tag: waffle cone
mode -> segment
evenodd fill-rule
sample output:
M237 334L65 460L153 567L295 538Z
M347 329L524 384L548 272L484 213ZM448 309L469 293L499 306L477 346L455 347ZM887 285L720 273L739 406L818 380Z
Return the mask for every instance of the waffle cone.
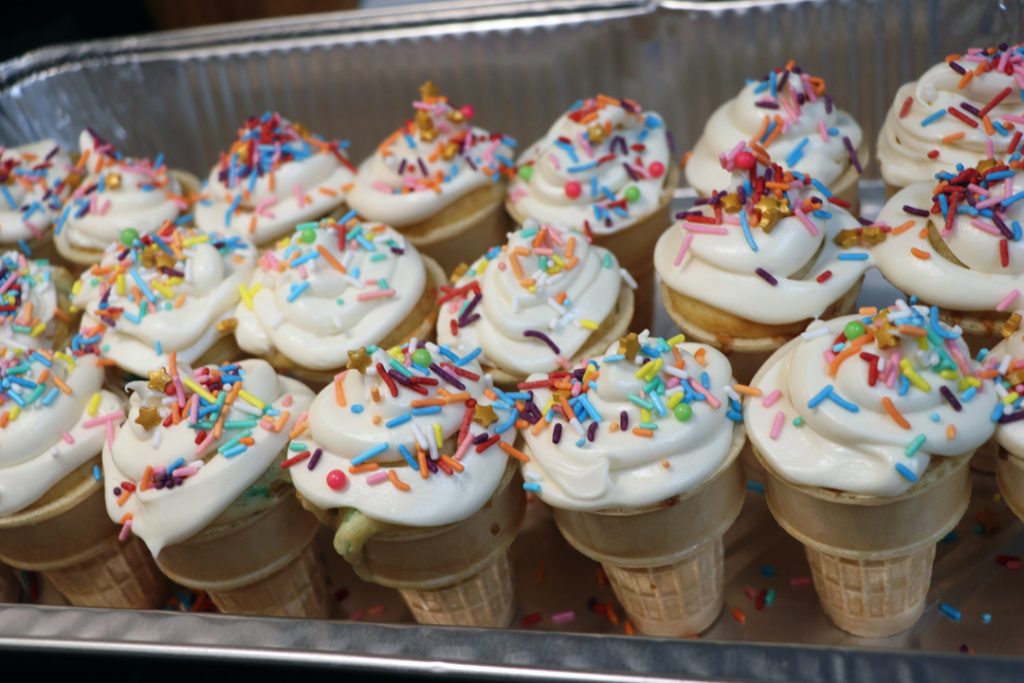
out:
M4 565L0 564L0 603L12 603L18 601L21 593L21 585L14 571L10 568Z
M574 365L582 360L603 355L612 344L628 332L634 309L634 291L624 285L620 290L616 305L605 321L593 332L580 350L570 359L566 359L570 364ZM505 391L516 391L516 385L526 380L528 373L519 373L485 365L484 370L491 375L494 385Z
M1024 521L1024 460L1013 455L1000 446L998 456L995 460L995 469L997 482L1000 493L1007 504L1017 517Z
M726 460L710 478L695 489L651 506L597 511L554 510L555 521L567 542L586 556L601 563L617 597L634 625L644 634L659 636L686 636L702 632L714 622L722 609L724 581L722 537L738 516L744 500L745 489L738 455L746 438L741 425L734 427L732 448Z
M804 544L815 587L823 610L840 629L862 637L886 637L910 628L923 613L930 584L936 543L953 529L966 510L970 497L969 456L935 458L916 484L903 495L888 497L855 495L829 489L796 485L781 478L755 449L766 470L766 501L772 514L785 531Z
M428 282L419 301L402 322L386 337L376 343L380 347L386 349L405 343L414 338L418 340L434 340L436 333L436 326L439 307L437 300L437 292L440 286L446 283L446 276L438 263L428 256L423 256L428 278ZM307 368L293 361L275 348L269 353L261 357L280 371L292 376L307 384L314 392L318 392L333 381L336 374L342 370L344 366L329 370L322 370Z
M76 470L55 486L41 499L23 511L0 519L0 560L13 567L43 572L69 601L76 606L150 609L162 606L168 589L167 581L157 569L144 546L134 538L124 543L117 541L117 528L107 515L102 485L92 477L92 467L99 462L97 458Z
M509 626L514 612L514 591L508 550L522 522L525 511L525 500L518 468L511 459L503 478L491 499L479 510L467 519L454 524L436 527L409 527L383 525L358 548L338 548L362 579L398 589L419 623L499 628Z
M690 340L710 344L729 356L735 378L742 384L748 384L756 372L772 353L805 330L811 319L806 319L783 325L770 325L750 321L717 308L700 300L675 292L662 281L660 285L663 304L670 317ZM860 291L863 277L856 284L822 313L818 318L827 319L844 315L853 311Z
M506 240L506 234L512 227L502 207L506 187L504 182L492 183L471 192L428 219L416 224L396 228L422 253L432 258L449 274L461 263L470 263L495 245L503 244Z
M609 234L592 234L592 242L596 245L605 248L612 252L621 266L633 277L637 284L635 292L635 307L629 323L629 329L640 330L653 328L655 291L653 255L655 246L660 236L672 222L671 203L679 181L679 166L670 163L670 172L666 175L664 184L657 208L631 225L617 232ZM505 208L514 221L521 226L528 217L543 220L540 216L528 216L517 211L512 201L505 201Z
M318 521L303 509L288 486L275 496L270 506L254 514L230 517L227 512L189 540L163 548L156 559L161 570L175 582L193 589L207 591L212 601L224 612L279 616L327 618L330 606L322 567L311 544L318 527Z

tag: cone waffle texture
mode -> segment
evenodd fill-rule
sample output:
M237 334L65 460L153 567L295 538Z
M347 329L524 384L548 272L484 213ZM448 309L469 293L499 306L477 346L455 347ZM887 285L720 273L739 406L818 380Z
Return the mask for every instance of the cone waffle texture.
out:
M21 586L17 576L12 569L4 565L0 564L0 603L12 603L18 601L21 593Z
M745 441L742 426L735 426L731 452L725 462L705 483L693 490L645 508L608 510L589 512L554 509L555 519L561 533L573 547L601 564L616 594L634 625L644 634L662 636L686 636L700 633L714 622L721 610L724 581L722 537L738 516L743 504L745 489L738 455Z
M769 510L785 531L804 544L815 586L823 609L838 628L861 637L886 637L909 629L921 616L926 602L937 541L953 529L966 510L970 497L969 455L934 458L917 483L901 496L887 497L855 495L829 489L802 486L783 480L755 449L755 453L766 470L766 498Z
M637 629L646 634L668 636L700 633L714 622L723 607L724 570L722 537L718 536L696 548L689 554L670 564L653 567L620 567L606 562L602 565L617 597Z
M437 589L400 589L401 594L417 622L423 624L502 628L509 625L515 612L512 568L508 556L508 551L500 553L478 572L456 583Z
M270 576L243 587L209 592L210 598L222 612L234 614L248 614L311 618L328 618L330 604L321 564L314 546L310 544L290 563Z
M73 606L145 609L155 609L162 606L168 589L167 580L157 568L147 548L139 539L132 537L122 543L116 539L117 528L110 524L110 547L86 561L74 565L45 571L45 575Z
M1024 460L1013 455L999 446L999 454L995 461L995 469L999 490L1004 500L1017 517L1024 521Z

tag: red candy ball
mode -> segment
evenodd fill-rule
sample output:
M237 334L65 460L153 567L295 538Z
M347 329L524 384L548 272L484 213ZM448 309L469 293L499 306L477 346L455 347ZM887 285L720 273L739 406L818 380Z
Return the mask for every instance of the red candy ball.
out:
M326 476L326 483L331 489L337 491L343 489L347 482L347 478L344 472L338 469L333 469Z
M579 182L575 181L570 181L566 183L564 190L566 194L570 199L574 199L579 197L581 193L581 186Z
M652 178L657 178L661 177L664 172L664 165L660 162L653 162L648 166L648 170Z
M753 154L747 151L741 151L736 156L735 161L736 167L746 170L753 168L755 166L756 160Z
M473 106L468 104L462 106L460 111L467 120L472 119L475 115L475 110Z

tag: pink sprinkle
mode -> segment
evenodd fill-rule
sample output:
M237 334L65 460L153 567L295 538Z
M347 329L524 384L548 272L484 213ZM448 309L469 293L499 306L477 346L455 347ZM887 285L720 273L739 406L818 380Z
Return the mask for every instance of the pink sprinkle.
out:
M298 206L303 207L305 202L301 185L297 183L294 187L294 192Z
M558 625L569 623L574 621L576 617L575 611L571 610L556 613L551 615L550 620L555 624L560 624Z
M392 192L392 188L388 185L381 181L374 181L371 185L372 188L380 192L389 194Z
M529 194L527 190L523 187L519 185L514 186L516 187L510 188L509 193L509 197L513 202L521 199L525 197Z
M382 290L376 290L368 292L363 292L356 296L358 301L363 301L382 298L386 298L394 296L397 292L392 288Z
M973 374L969 364L955 343L953 339L948 339L945 343L946 348L957 364L962 374L967 375Z
M560 355L556 356L556 361L563 369L567 370L571 370L571 365L565 358Z
M748 598L752 600L756 600L757 596L757 590L750 586L746 584L743 588L744 593L746 594Z
M780 389L776 389L763 398L762 403L762 407L768 408L775 404L782 396Z
M466 437L464 438L462 442L458 447L453 457L457 460L462 460L472 442L473 438L472 434L467 433Z
M192 425L198 422L198 407L199 399L198 395L193 395L189 400L189 420Z
M376 472L371 474L366 477L366 483L371 486L380 484L387 481L388 477L386 472Z
M289 407L293 404L293 399L292 395L288 394L281 398L283 399L281 400L283 407ZM305 413L302 414L305 415Z
M119 541L123 542L127 540L131 532L132 524L132 519L128 518L122 526L118 536Z
M116 410L83 422L82 426L87 429L106 424L109 424L116 420L124 418L125 414L123 410Z
M988 137L986 140L986 150L988 159L994 159L995 155L994 144L992 138Z
M812 584L812 580L810 576L799 576L797 577L792 577L790 580L790 585L794 587L806 586Z
M693 234L688 233L685 234L677 254L674 261L675 266L680 266L693 240Z
M115 429L113 421L107 421L105 425L106 437L106 443L108 448L112 448L115 436Z
M697 382L692 378L690 378L689 383L693 389L704 396L708 404L714 409L718 409L721 405L719 401L698 382Z
M1002 312L1008 309L1013 302L1019 297L1019 290L1015 289L1010 292L997 304L996 309L997 311Z
M997 228L982 221L981 219L976 218L971 221L971 225L987 233L998 237L1002 235L1002 234Z
M594 156L594 152L592 147L582 131L577 134L577 140L580 146L588 157L592 158Z
M728 230L723 227L702 224L690 223L684 221L683 226L687 231L694 233L720 235L728 235Z
M794 213L798 219L812 236L816 236L820 233L818 229L799 206L794 206Z
M974 183L968 183L968 189L982 196L988 197L991 194L989 190L978 185Z
M186 404L184 386L179 376L176 374L173 379L179 408L184 408Z
M213 430L210 430L207 435L200 444L198 444L194 453L196 457L200 457L203 453L214 441Z
M186 466L180 467L176 469L172 472L172 477L186 478L192 476L198 472L200 468L194 466Z
M551 164L556 171L561 169L560 163L557 157L554 153L549 154L549 159Z
M780 410L775 415L771 429L770 436L772 440L777 440L781 432L785 418L785 413Z
M1003 120L1008 122L1024 124L1024 115L1008 114L1003 114L1000 118Z
M828 142L829 138L828 131L824 120L819 120L818 125L818 129L820 136L824 142Z
M68 432L65 432L62 436L64 442L70 445L75 443L73 436Z

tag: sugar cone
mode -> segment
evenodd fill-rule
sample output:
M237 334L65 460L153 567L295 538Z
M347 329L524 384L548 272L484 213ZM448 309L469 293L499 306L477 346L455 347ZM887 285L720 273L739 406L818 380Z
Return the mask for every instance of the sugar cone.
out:
M634 625L644 634L659 636L687 636L702 632L715 621L722 609L724 581L722 536L738 517L745 493L742 471L737 457L745 440L743 428L738 424L734 429L732 448L726 460L710 478L695 489L652 506L591 512L554 509L555 521L566 540L581 553L601 563L617 597Z
M13 603L19 600L21 593L21 585L14 571L10 568L4 565L0 564L0 603Z
M508 550L523 520L525 504L521 478L515 463L511 459L498 489L484 507L462 522L439 527L413 527L385 526L366 540L362 547L343 554L362 579L398 589L418 623L501 628L508 626L514 614L514 591Z
M315 618L327 618L330 606L322 566L311 544L318 527L318 521L301 507L288 485L273 493L272 503L255 514L239 515L224 514L205 529L186 541L163 548L156 559L161 570L175 582L193 589L207 591L212 601L224 612L232 613Z
M403 344L414 338L418 340L434 340L436 335L436 326L439 307L437 300L437 293L441 285L447 282L446 276L438 263L428 256L423 256L427 274L427 283L419 301L402 322L385 338L376 342L379 347L386 349ZM293 361L275 348L269 353L261 357L280 371L292 376L307 384L314 392L318 392L333 381L335 375L343 370L345 366L329 370L322 370L307 368Z
M512 227L502 207L505 191L505 182L489 184L470 193L426 220L416 224L397 228L421 252L438 262L446 273L450 273L461 263L470 263L491 248L506 242L506 234Z
M630 322L634 315L634 291L624 285L620 290L616 306L609 315L590 336L581 349L570 359L565 359L573 366L583 360L603 355L613 342L626 335L630 328ZM490 374L493 382L497 387L505 391L517 391L516 385L525 381L528 375L485 365L484 370Z
M1006 503L1018 518L1024 521L1024 460L1011 454L1002 447L998 447L998 456L995 460L995 470L999 491Z
M912 627L923 613L929 588L936 543L953 529L966 510L970 497L969 457L936 457L916 484L903 495L891 497L854 495L830 489L796 485L781 478L755 449L767 471L766 500L771 513L786 532L804 544L821 607L838 628L862 637L887 637Z
M132 540L122 543L117 540L117 528L107 515L102 484L92 477L92 467L100 462L97 458L73 472L55 486L39 501L23 511L0 519L0 560L13 567L43 572L72 604L79 606L151 609L161 607L169 586L140 541Z

